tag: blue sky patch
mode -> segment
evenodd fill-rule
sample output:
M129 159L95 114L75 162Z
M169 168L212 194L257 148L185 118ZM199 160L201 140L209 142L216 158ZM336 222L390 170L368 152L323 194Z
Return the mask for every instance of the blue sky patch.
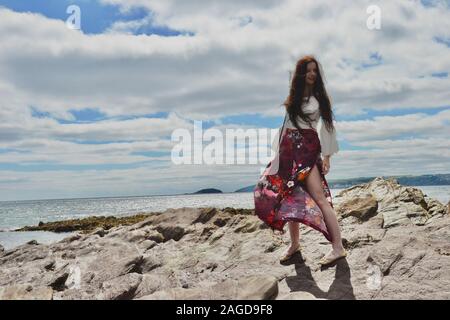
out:
M157 112L155 113L139 115L124 115L111 117L108 119L113 120L119 120L119 121L136 119L141 118L153 118L164 119L168 117L169 113L170 112Z
M448 6L446 7L450 7L450 0L420 0L421 4L425 7L437 7L435 6L439 3L444 3Z
M450 47L450 38L438 37L439 36L435 37L434 36L434 41L438 43L444 44L448 47Z
M344 150L371 150L374 148L369 147L357 146L353 145L345 140L339 139L339 147L339 151ZM337 137L339 138L339 136Z
M431 75L432 77L443 78L447 78L448 76L448 72L437 72L439 73L434 73Z
M5 153L15 152L20 153L31 153L31 151L19 150L20 149L10 148L0 148L0 154Z
M40 14L48 18L60 20L65 22L72 14L67 12L67 8L71 5L76 5L80 7L81 15L81 31L86 34L100 34L104 32L116 22L120 21L125 22L141 20L148 16L152 17L152 12L145 8L141 7L134 7L126 12L121 12L118 5L103 4L98 1L90 0L35 0L31 1L27 0L0 0L0 5L17 12L30 12ZM142 26L133 31L134 35L145 34L155 34L163 36L193 35L193 33L186 31L181 31L173 30L164 26L152 26L151 24Z
M41 163L26 164L8 163L0 163L0 170L7 170L21 172L51 171L72 171L95 170L117 170L124 169L139 168L145 166L153 166L157 160L167 164L167 160L153 159L149 161L142 161L133 163L121 164L103 164L81 165L77 165L59 164L43 162Z
M219 119L223 125L231 124L229 125L241 125L252 126L256 128L278 128L282 125L283 121L283 116L266 117L259 114L238 114L240 115L235 115L223 117Z
M144 152L133 152L129 154L132 155L137 155L149 157L158 157L169 156L171 155L171 151L148 151Z
M166 112L159 112L140 115L131 115L109 116L102 112L97 108L72 109L68 111L74 116L75 120L71 120L59 119L54 117L48 112L40 110L37 106L30 106L31 116L37 118L49 118L57 120L61 124L86 123L92 123L105 120L110 120L121 121L137 119L142 118L149 118L166 119L170 113Z
M370 61L369 63L363 63L362 66L363 68L367 68L377 66L382 64L382 56L377 52L373 52L375 53L371 53L369 57Z
M38 110L38 108L34 106L30 106L29 109L30 107L31 116L35 118L47 118L51 117L50 114L50 113L43 111Z
M376 117L381 116L399 116L411 114L422 113L428 115L434 115L450 108L450 105L446 106L427 108L407 108L388 110L379 110L367 109L363 108L363 111L368 112L360 115L350 115L346 116L344 115L340 115L336 116L336 121L344 121L367 120L372 120Z
M69 110L70 113L75 117L75 121L59 120L60 123L90 123L98 121L105 120L106 119L106 115L97 109L85 108L87 109L77 110Z

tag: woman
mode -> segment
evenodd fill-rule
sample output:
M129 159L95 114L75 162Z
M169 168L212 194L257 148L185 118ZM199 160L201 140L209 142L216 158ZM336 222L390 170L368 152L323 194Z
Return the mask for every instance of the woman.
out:
M320 265L328 265L347 255L343 247L340 230L332 202L332 198L325 176L329 171L331 155L338 152L339 148L337 143L330 101L325 89L322 76L318 69L320 65L313 56L305 56L298 61L292 80L289 95L284 103L286 110L285 120L278 136L275 140L275 158L267 165L254 190L255 212L273 231L278 230L284 233L284 224L288 222L291 240L291 245L279 262L284 262L300 250L299 239L299 221L323 233L326 238L331 242L332 248L320 261ZM317 130L318 124L321 119L321 129Z

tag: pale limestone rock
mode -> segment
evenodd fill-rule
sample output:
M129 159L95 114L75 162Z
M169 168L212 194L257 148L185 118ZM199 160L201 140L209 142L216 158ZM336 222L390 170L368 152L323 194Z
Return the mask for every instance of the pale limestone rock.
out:
M12 285L10 286L0 287L0 300L52 300L53 294L52 288L48 287L34 287L31 285Z
M392 179L377 178L370 182L346 189L336 196L335 206L340 222L344 244L350 255L329 268L320 269L318 260L330 249L330 245L323 235L310 227L300 225L302 253L283 265L278 261L289 245L289 232L280 236L273 235L266 225L250 209L191 208L171 209L155 214L135 225L114 227L105 232L99 229L89 234L72 235L57 243L43 245L32 242L13 249L0 251L0 293L14 299L29 296L33 298L74 299L436 299L450 299L450 217L445 206L415 188L402 186Z

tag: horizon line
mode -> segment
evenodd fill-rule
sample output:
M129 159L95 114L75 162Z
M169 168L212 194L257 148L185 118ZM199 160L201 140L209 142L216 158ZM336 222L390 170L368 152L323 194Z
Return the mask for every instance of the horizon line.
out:
M236 191L238 190L250 187L251 185L244 187L240 188L234 191L226 192L214 187L203 188L193 193L188 193L162 194L138 195L129 195L107 196L86 197L70 198L52 198L34 199L12 200L0 200L0 202L30 201L37 201L60 200L72 200L91 199L114 198L118 198L125 197L123 198L142 197L167 196L190 195L196 195L209 194L207 193L197 193L198 191L206 189L216 189L220 191L224 194L233 193L242 193ZM437 176L442 175L446 175L450 174L450 173L435 173L437 174L408 175L389 175L391 176L383 175L367 177L358 177L352 178L336 179L328 180L328 184L333 183L336 181L358 179L374 179L378 177L386 178L390 178L409 177Z

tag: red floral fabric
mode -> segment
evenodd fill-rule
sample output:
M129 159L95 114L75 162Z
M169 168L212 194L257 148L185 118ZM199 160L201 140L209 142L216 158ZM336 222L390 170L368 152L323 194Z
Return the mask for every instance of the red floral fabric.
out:
M316 164L320 173L322 189L329 204L333 207L331 192L322 170L321 148L319 138L316 131L312 129L298 129L287 128L281 139L278 154L279 160L277 164L273 160L269 162L254 189L255 214L274 230L284 231L284 225L289 221L297 221L309 226L323 233L327 240L332 241L327 229L321 209L307 191L305 184L305 179ZM278 170L274 170L271 166L278 164Z

